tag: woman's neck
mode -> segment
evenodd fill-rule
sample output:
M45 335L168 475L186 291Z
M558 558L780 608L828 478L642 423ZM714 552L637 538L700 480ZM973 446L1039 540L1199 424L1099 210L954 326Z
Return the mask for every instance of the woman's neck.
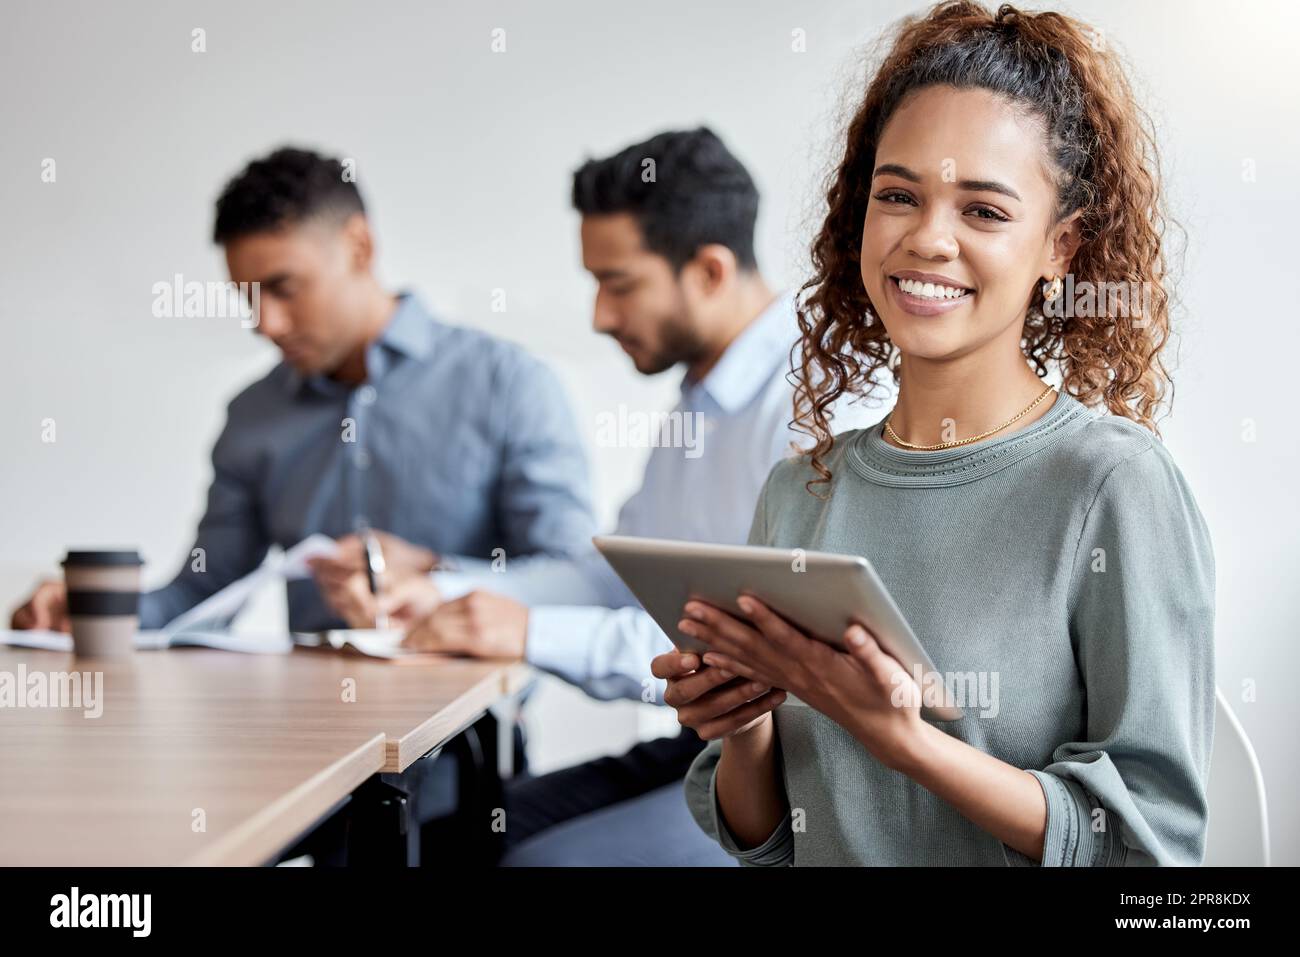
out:
M889 426L904 442L914 445L933 445L969 438L999 426L1023 410L1044 392L1045 384L1032 371L1019 353L992 357L973 354L958 359L939 362L904 355L901 364L898 398L888 420ZM1025 427L1048 412L1053 405L1050 395L1005 430L988 437L993 438ZM886 433L885 441L899 446Z

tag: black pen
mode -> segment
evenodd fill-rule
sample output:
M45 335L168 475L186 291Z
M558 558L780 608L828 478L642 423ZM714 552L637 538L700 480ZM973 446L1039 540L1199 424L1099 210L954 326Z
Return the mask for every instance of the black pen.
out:
M379 540L370 528L366 528L360 531L366 554L366 566L368 585L376 604L375 627L379 629L386 629L388 625L388 616L380 606L380 590L382 578L386 571L386 565Z

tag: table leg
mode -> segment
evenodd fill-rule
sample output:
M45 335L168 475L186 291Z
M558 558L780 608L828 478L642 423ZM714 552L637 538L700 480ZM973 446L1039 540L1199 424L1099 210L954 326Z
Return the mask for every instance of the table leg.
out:
M418 866L420 859L419 829L411 819L408 791L385 782L375 775L354 792L349 809L348 847L347 852L348 865L355 867L401 867Z

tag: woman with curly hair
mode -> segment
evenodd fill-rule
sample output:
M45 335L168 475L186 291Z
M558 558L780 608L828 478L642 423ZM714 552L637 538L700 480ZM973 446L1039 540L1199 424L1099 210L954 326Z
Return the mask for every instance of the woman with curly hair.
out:
M848 125L843 157L830 179L826 219L812 249L814 276L804 287L796 418L817 442L810 454L778 464L767 480L754 517L750 544L858 554L870 560L965 710L956 722L923 717L919 683L860 626L849 628L839 649L810 638L749 596L739 598L745 621L692 601L679 628L711 646L704 656L674 653L654 659L681 722L711 741L686 778L687 800L699 825L746 864L1034 864L1071 866L1200 863L1206 838L1206 783L1214 716L1214 566L1209 534L1188 485L1155 432L1154 418L1170 386L1161 355L1169 329L1159 172L1153 135L1114 53L1086 25L1062 15L954 2L904 22ZM882 368L893 371L899 390L890 414L870 428L833 435L826 410L844 394L870 394Z

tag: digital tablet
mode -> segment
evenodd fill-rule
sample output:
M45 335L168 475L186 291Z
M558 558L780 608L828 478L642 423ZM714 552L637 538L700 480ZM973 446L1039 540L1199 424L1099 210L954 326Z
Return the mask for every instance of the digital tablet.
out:
M938 671L867 559L858 556L752 546L734 546L620 536L599 536L592 539L596 547L678 649L701 654L708 646L676 629L688 600L700 600L743 620L747 619L735 602L740 594L752 595L810 636L842 649L844 632L852 622L861 624L913 675L932 676L926 684L944 697L923 707L922 713L933 720L959 720L964 712L954 704L947 684L934 679Z

